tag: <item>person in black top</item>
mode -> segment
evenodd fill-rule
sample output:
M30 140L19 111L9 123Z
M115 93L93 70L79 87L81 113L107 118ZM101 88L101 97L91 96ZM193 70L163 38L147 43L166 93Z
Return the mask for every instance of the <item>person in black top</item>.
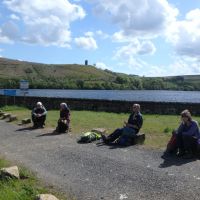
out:
M36 107L34 107L34 109L32 111L32 116L33 128L40 128L38 127L44 128L46 117L47 112L46 109L41 102L37 102Z
M67 132L69 130L70 118L70 110L66 103L61 103L60 106L60 117L58 121L57 127L55 131L55 132L62 133Z
M102 139L104 143L108 144L113 142L117 140L117 143L120 145L129 145L133 139L134 137L139 131L142 126L143 122L142 114L140 112L140 105L138 104L133 104L132 111L132 112L128 119L128 122L124 121L124 126L125 127L116 129L113 133L106 137L106 136L102 134Z

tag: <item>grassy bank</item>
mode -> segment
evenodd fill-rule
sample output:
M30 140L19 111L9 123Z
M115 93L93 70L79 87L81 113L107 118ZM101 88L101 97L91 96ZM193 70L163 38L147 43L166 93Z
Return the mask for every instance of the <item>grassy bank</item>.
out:
M55 194L56 193L51 191L53 190L49 188L42 185L36 177L30 172L22 167L20 169L20 177L22 177L23 178L19 180L13 179L1 179L0 177L0 200L35 200L37 195L39 194L46 193L54 193L57 197L60 197L60 199L65 199L57 194ZM12 166L11 165L8 161L7 162L4 158L3 160L0 156L0 168Z
M120 114L103 112L83 111L71 111L71 126L73 134L80 134L83 132L89 131L93 128L102 127L107 129L108 134L118 127L122 127L123 121L128 119L129 114L122 113ZM147 115L143 115L144 121L141 131L146 134L146 138L145 145L146 147L155 148L164 148L171 135L172 130L177 128L180 122L180 117L176 115ZM30 117L31 111L25 108L11 106L1 108L5 111L10 112L17 115L20 122L22 118ZM48 113L46 124L46 128L55 128L56 126L59 115L59 110L48 111ZM194 119L200 122L200 117L194 117Z

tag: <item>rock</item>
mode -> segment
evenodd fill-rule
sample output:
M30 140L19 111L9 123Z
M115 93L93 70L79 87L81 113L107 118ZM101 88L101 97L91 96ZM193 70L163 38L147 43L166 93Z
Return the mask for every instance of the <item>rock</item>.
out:
M145 140L145 134L143 133L139 133L135 136L134 140L134 144L143 144Z
M15 115L11 115L9 118L9 122L11 122L17 120L17 116Z
M2 119L5 119L10 117L12 115L9 113L4 113L2 117Z
M0 116L3 116L5 113L6 112L0 112Z
M18 167L16 166L11 166L13 167L4 168L0 169L1 175L6 176L12 177L13 179L13 177L19 179L20 178L19 171Z
M105 134L106 133L106 129L104 128L95 128L91 130L91 132L95 132L101 134Z
M26 124L31 123L31 119L30 118L26 118L22 120L22 124Z
M54 196L55 195L48 194L42 194L38 195L36 200L57 200L59 199Z

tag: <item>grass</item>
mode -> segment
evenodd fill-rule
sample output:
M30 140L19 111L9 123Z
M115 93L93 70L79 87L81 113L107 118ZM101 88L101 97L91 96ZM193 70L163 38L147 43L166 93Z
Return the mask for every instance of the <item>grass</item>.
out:
M35 175L26 169L22 167L20 167L20 177L23 177L20 180L8 178L6 179L1 179L1 176L0 179L0 200L35 200L37 195L39 194L46 193L54 193L59 199L59 197L63 199L60 195L56 193L50 188L46 187L37 179ZM2 158L0 158L0 168L7 167L11 165L9 162Z
M71 123L72 133L77 135L91 130L93 128L98 128L102 127L107 129L108 134L115 130L117 128L123 126L123 122L128 119L129 113L120 113L122 114L104 112L82 111L71 111ZM149 148L165 148L168 141L171 136L171 132L179 126L180 121L180 117L176 115L143 115L144 121L143 126L140 132L146 133L146 139L144 145ZM19 121L24 118L30 117L31 111L27 109L22 107L12 106L8 106L1 109L5 111L9 112L18 116ZM55 128L59 117L59 110L50 110L47 115L46 128ZM200 121L200 117L194 117L195 120Z

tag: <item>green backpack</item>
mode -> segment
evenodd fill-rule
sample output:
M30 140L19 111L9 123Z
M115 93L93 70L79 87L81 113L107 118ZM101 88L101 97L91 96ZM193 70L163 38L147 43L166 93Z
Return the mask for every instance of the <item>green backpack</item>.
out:
M83 135L81 135L79 139L76 141L79 143L89 143L93 141L99 140L101 138L101 134L94 132L85 132L87 133L83 133Z

